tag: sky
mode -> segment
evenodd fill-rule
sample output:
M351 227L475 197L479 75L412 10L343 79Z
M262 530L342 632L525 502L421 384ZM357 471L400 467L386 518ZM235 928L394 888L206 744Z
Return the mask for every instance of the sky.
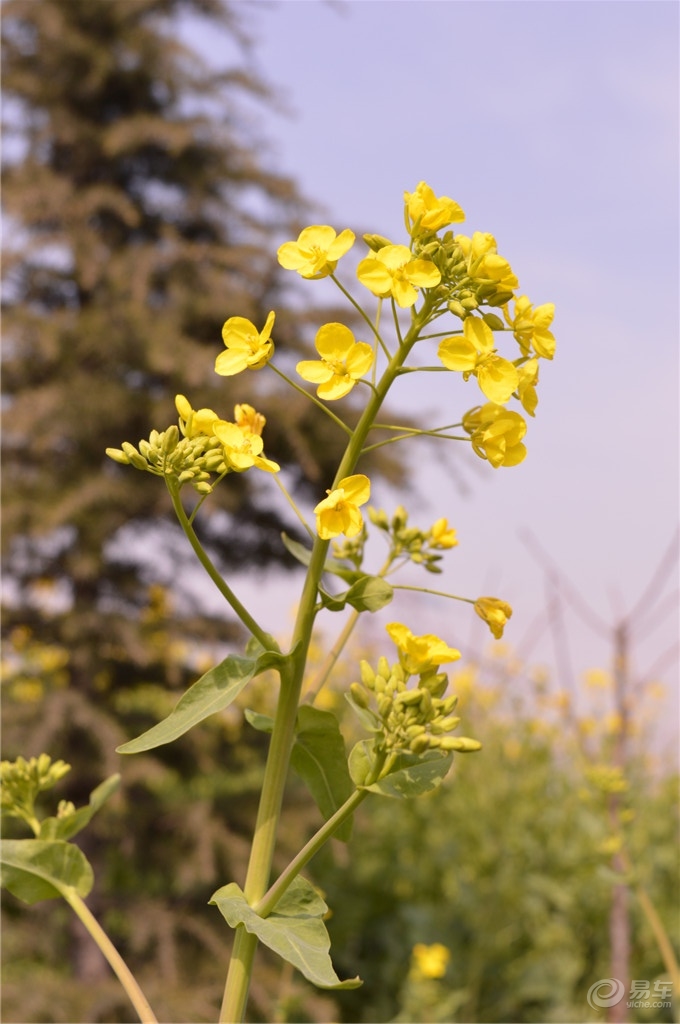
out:
M404 240L403 194L422 180L462 205L467 220L457 231L491 231L533 303L554 302L557 352L553 363L542 361L537 416L529 424L526 461L520 466L495 470L457 451L450 466L429 447L414 455L412 493L403 496L375 486L371 502L390 511L403 499L419 526L445 515L458 532L459 546L447 556L444 576L410 581L472 596L491 593L510 601L515 612L505 638L531 661L551 664L558 675L610 664L612 650L609 628L636 607L659 569L658 607L646 598L633 619L633 671L640 678L658 674L668 689L664 712L672 721L677 712L677 554L662 567L678 524L678 8L673 2L485 2L359 0L343 2L236 3L254 39L254 62L280 99L280 110L260 109L255 127L268 142L267 162L296 179L305 195L318 204L316 221ZM481 644L484 626L470 621L469 605L430 599L377 613L376 622L405 619L414 632L437 632L458 646ZM451 392L447 374L424 375L397 398L405 410L446 420L452 397L461 413L482 399L473 380ZM546 616L547 561L566 580L563 595L576 595L590 610L564 606L566 636L557 660ZM187 38L211 64L229 61L213 30L194 22L183 29ZM286 628L290 614L279 599L267 610L273 628ZM243 581L243 595L262 601L261 580Z

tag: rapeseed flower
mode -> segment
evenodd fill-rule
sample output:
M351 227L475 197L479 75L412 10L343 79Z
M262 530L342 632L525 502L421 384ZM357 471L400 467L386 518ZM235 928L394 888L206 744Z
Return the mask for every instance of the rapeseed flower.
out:
M334 489L327 491L327 497L317 504L314 510L316 517L317 533L324 541L343 534L348 537L356 536L363 528L363 519L359 507L370 499L370 481L364 474L356 474L342 479Z
M338 261L353 245L356 236L351 230L345 229L338 236L333 228L327 225L314 225L303 229L296 242L290 241L280 246L277 252L278 261L283 268L297 271L304 279L318 279L328 276L334 271Z
M234 412L235 422L244 434L252 434L261 435L267 419L261 414L255 411L253 407L245 403L235 405Z
M428 540L431 547L437 549L450 549L458 544L456 530L448 526L448 522L446 518L438 518L430 529Z
M306 360L298 363L296 369L299 375L306 381L318 384L317 395L322 399L335 400L343 397L351 391L355 384L372 367L374 355L372 347L364 342L356 342L353 334L345 325L338 323L330 323L322 326L317 333L315 340L315 346L322 360Z
M222 337L227 350L218 355L215 365L215 373L224 376L236 375L246 369L259 369L267 363L273 354L274 346L270 337L276 314L272 310L268 315L264 328L260 333L252 322L243 317L232 317L225 322L222 331Z
M422 674L437 669L439 665L448 662L458 660L461 656L459 651L450 647L437 636L430 634L415 636L410 629L400 623L390 623L385 628L399 651L400 661L405 671L411 675Z
M473 449L480 458L487 459L494 468L517 465L523 461L526 456L526 449L522 441L526 431L526 423L520 414L491 402L481 407L477 407L463 416L463 427L470 434Z
M178 394L175 398L175 404L179 417L180 430L184 436L191 438L201 435L211 436L213 424L219 421L220 417L213 410L206 408L194 410L184 395Z
M509 361L495 354L493 333L488 325L478 317L467 317L463 324L463 336L457 335L443 339L438 348L438 356L446 368L462 372L466 380L473 373L477 378L480 389L489 400L500 405L506 403L519 385L519 376L516 367Z
M474 604L474 610L488 625L495 639L499 639L502 637L504 628L508 621L512 615L512 609L509 604L495 597L479 597Z
M503 310L506 321L511 328L523 354L527 357L533 351L537 356L548 359L552 359L555 353L556 343L554 336L549 329L553 319L555 307L553 303L546 303L534 308L527 296L519 296L514 301L514 316L510 316L509 305L505 305Z
M267 472L274 473L279 471L279 465L263 456L263 440L258 434L244 431L238 424L219 420L213 427L213 433L221 444L224 461L229 470L236 472L242 472L254 466Z
M470 237L463 235L456 235L454 240L458 243L466 258L469 276L479 282L485 281L492 282L498 290L507 290L511 292L518 287L519 282L507 260L498 255L496 239L491 233L476 232Z
M450 956L450 950L440 942L429 945L417 942L412 949L412 974L419 978L437 979L445 975Z
M465 221L465 215L460 206L447 196L437 197L431 187L421 180L413 193L404 192L405 212L406 227L411 235L426 232L435 232L452 223Z
M440 270L430 261L423 259L414 259L410 250L405 245L385 245L374 254L361 261L357 269L357 276L360 282L376 296L385 297L392 295L399 306L405 308L413 306L417 299L417 288L433 288L441 282Z

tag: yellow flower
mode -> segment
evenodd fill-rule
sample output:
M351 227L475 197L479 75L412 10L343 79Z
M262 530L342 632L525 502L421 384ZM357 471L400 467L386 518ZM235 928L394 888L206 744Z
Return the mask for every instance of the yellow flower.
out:
M509 604L495 597L480 597L475 601L474 606L475 611L488 625L494 638L499 639L503 636L504 627L512 615L512 609Z
M450 959L450 952L447 947L439 943L428 945L418 943L413 947L412 956L412 972L417 977L434 979L443 977L446 972L447 965Z
M474 374L483 393L492 402L501 405L508 401L518 386L520 380L517 369L511 362L495 354L493 332L484 321L476 317L467 317L463 324L463 336L457 335L443 339L438 348L438 356L446 368L463 373L465 379Z
M449 528L447 518L439 518L432 526L429 533L429 543L432 548L447 549L457 546L458 542L455 529Z
M287 242L280 246L277 252L278 261L283 268L297 271L304 279L318 279L328 276L334 271L338 261L353 245L356 236L351 230L345 229L338 236L332 227L325 225L314 225L303 229L296 242Z
M425 231L436 232L441 228L455 222L461 222L466 218L459 205L447 196L437 197L434 192L425 182L421 180L413 193L404 192L406 228L411 235Z
M518 296L514 302L514 315L510 318L509 305L504 306L503 312L507 323L513 330L514 335L524 355L530 355L532 349L537 356L551 360L555 354L556 342L554 336L548 329L552 322L555 308L553 303L548 303L538 306L534 309L527 296Z
M261 436L266 420L264 416L256 411L252 406L244 403L236 405L234 409L235 422L244 434L255 434Z
M519 283L507 260L498 255L496 239L489 233L475 232L471 238L464 235L457 235L454 240L459 244L467 260L468 270L471 277L478 281L485 281L493 282L497 289L513 291Z
M263 330L259 333L251 321L239 316L232 317L225 322L222 331L222 337L227 350L216 357L215 372L223 376L232 376L246 369L259 369L267 363L273 354L274 346L270 336L276 315L272 310L268 316Z
M327 491L328 497L322 500L314 509L318 534L324 541L343 534L348 537L356 536L363 528L363 519L358 507L370 499L370 481L365 475L357 474L342 479L335 489Z
M417 288L432 288L440 283L441 275L436 266L430 261L422 259L414 259L410 250L404 245L386 245L377 252L361 261L357 269L357 276L360 282L375 295L382 297L392 295L399 306L403 308L413 306L417 299Z
M182 434L190 438L200 435L212 436L212 428L214 423L219 421L220 417L212 410L206 408L194 410L184 395L178 394L175 398L175 404L179 417L179 424Z
M526 449L522 441L526 431L526 423L520 414L493 403L488 403L466 413L463 418L463 427L470 434L473 449L480 458L487 459L494 468L517 465L523 461L526 456Z
M450 647L442 640L436 636L431 634L416 636L404 625L399 623L390 623L385 628L398 649L402 666L411 675L421 674L436 668L443 663L458 660L461 656L459 651Z
M244 431L238 424L219 420L213 427L213 432L222 445L224 460L229 469L236 472L241 472L254 466L267 472L273 473L279 471L279 465L263 456L263 440L258 434Z
M535 385L538 383L538 375L539 371L537 358L532 358L517 368L518 378L519 378L517 390L520 401L525 410L529 415L534 416L538 402L538 398Z
M299 375L306 381L318 384L317 395L321 398L332 400L342 398L350 392L356 383L372 366L374 355L372 347L364 342L356 342L352 333L345 325L338 323L330 323L322 326L317 333L315 340L315 346L322 360L309 360L298 362L296 369Z

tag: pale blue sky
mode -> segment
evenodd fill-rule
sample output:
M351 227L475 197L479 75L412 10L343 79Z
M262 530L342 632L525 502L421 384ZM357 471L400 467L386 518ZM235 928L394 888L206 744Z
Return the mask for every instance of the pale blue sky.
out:
M522 466L495 472L482 463L462 472L472 491L466 498L428 450L418 477L419 496L408 499L420 523L444 514L459 531L460 547L447 558L450 569L437 583L470 595L498 593L517 609L507 639L519 645L543 605L543 576L517 534L527 527L605 620L634 605L671 540L678 518L678 6L671 2L383 2L283 2L273 5L251 2L238 4L255 39L256 63L288 108L288 114L260 111L257 128L269 140L272 165L296 178L305 194L320 204L318 221L372 231L403 241L402 194L422 179L458 201L468 215L462 231L491 231L533 302L555 302L556 360L542 366L538 414L528 427L528 458ZM467 607L426 602L410 610L390 608L388 618L405 618L416 632L439 630L452 642L471 637ZM427 375L408 398L411 407L446 412L450 396L458 413L481 400L473 380L451 392L442 375ZM636 667L644 671L677 638L677 615L672 612L637 650ZM573 659L578 670L608 659L608 648L573 622ZM214 35L192 27L188 36L211 62L221 61ZM373 502L391 509L396 499L377 485ZM550 662L550 646L545 641L534 656ZM670 684L678 678L672 664L662 675ZM667 589L677 587L677 568Z

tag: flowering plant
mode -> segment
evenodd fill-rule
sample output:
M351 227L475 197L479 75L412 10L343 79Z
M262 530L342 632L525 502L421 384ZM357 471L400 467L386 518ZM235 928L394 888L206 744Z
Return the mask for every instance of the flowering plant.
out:
M526 457L524 415L506 406L514 400L529 417L536 413L539 360L553 358L552 304L535 307L517 291L518 280L490 234L456 235L449 227L465 218L459 205L422 182L403 198L407 241L396 244L379 235L364 235L368 250L355 272L373 313L337 278L336 267L357 241L352 231L313 224L278 249L279 264L308 280L331 279L363 322L361 339L342 323L321 324L314 341L319 359L298 362L297 375L317 389L314 396L275 364L275 311L270 312L262 329L237 314L227 319L222 332L225 350L216 356L215 372L224 376L271 370L321 408L348 439L334 478L314 508L312 525L280 482L278 464L265 455L265 416L246 403L236 405L231 421L211 409L194 409L186 395L176 395L177 422L139 442L106 451L115 462L163 477L179 521L199 561L250 636L244 654L231 654L192 685L165 719L117 749L129 756L170 743L209 716L223 711L262 671L273 670L281 680L275 719L253 716L251 723L272 733L248 869L243 888L231 881L217 889L211 901L236 933L219 1021L243 1020L256 945L262 941L320 988L347 988L362 984L358 978L340 981L332 965L324 918L328 907L300 871L331 836L347 840L354 811L371 794L403 800L438 787L451 768L454 754L480 750L479 740L454 734L460 723L442 666L461 658L447 638L416 634L397 620L386 626L394 661L382 654L374 667L364 659L345 696L368 734L346 755L338 720L314 704L361 615L388 606L400 590L416 590L469 602L498 638L513 611L497 597L470 598L392 583L387 578L408 561L436 574L441 553L458 545L456 532L441 515L428 530L413 527L401 506L391 516L370 505L372 482L357 467L370 450L418 436L463 442L495 469L517 465ZM232 474L262 469L282 490L302 523L308 545L284 536L281 541L306 570L290 647L286 652L241 601L210 560L193 527L204 502ZM57 783L68 767L45 756L3 764L3 809L28 824L35 837L4 844L4 884L27 902L61 894L81 918L117 973L143 1021L157 1020L141 990L83 901L92 886L91 870L82 852L69 842L114 791L116 776L94 791L86 809L60 803L56 817L39 819L34 808L37 794ZM448 372L475 379L485 399L452 424L409 427L378 422L378 414L394 381L411 373ZM299 767L325 822L274 882L270 878L286 776L296 750L309 742L314 733L314 766ZM312 631L321 613L350 611L341 634L303 698ZM377 572L363 566L368 531L363 514L388 542L387 559ZM329 406L352 393L366 396L355 427ZM435 350L436 365L414 364L409 358L417 347L419 353ZM498 354L497 342L514 341L519 350ZM347 589L331 590L333 577Z

